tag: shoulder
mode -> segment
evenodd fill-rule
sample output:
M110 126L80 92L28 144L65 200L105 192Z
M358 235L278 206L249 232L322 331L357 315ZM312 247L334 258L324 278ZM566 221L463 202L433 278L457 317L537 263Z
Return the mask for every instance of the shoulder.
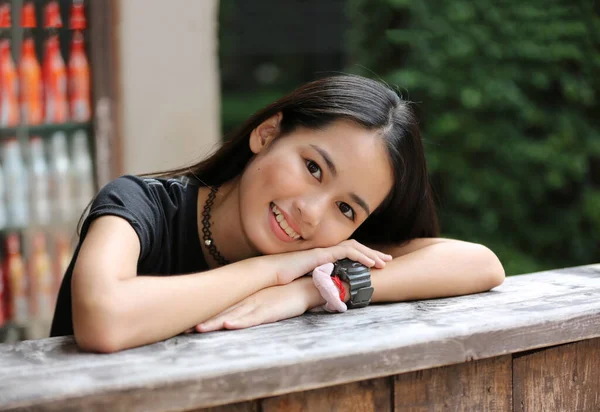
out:
M163 178L147 177L132 175L124 175L106 184L98 193L97 199L104 199L117 200L119 203L137 199L159 200L165 196L174 200L180 195L193 187L187 178Z

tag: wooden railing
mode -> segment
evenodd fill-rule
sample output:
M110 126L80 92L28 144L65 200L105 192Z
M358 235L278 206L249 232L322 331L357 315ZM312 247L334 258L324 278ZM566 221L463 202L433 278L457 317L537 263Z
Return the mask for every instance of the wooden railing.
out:
M186 411L214 407L213 411L438 411L600 411L600 264L512 277L492 292L463 297L373 306L340 314L310 314L274 324L243 330L179 336L160 343L108 355L80 352L71 337L42 339L0 346L0 410L103 411Z

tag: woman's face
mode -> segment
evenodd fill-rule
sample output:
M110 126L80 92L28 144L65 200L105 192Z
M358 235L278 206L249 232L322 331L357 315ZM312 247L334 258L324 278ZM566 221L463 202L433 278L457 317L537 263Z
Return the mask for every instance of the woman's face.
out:
M261 254L272 254L335 245L349 238L352 234L381 203L390 191L393 183L393 171L382 139L376 132L367 130L350 121L338 121L321 130L298 129L286 136L277 138L280 117L274 116L253 131L250 140L251 148L256 155L244 171L240 183L240 216L243 230L252 247Z

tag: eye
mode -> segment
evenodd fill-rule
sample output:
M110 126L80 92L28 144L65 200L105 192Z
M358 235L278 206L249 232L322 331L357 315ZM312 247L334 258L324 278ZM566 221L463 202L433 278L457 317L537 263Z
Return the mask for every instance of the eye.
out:
M342 202L338 202L338 207L343 214L347 217L353 221L355 220L355 213L352 207L347 204L348 203Z
M322 172L320 166L315 162L311 160L305 160L307 169L317 180L321 181L322 177Z

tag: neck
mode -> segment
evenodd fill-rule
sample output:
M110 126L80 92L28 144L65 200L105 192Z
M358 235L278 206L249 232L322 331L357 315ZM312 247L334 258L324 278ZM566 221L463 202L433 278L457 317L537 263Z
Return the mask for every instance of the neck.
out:
M246 234L243 230L241 223L241 217L239 199L239 179L235 179L220 186L210 211L210 229L212 236L212 241L221 255L230 262L235 262L259 255L259 253L250 243ZM202 226L202 212L211 189L204 187L199 190L197 207L198 219L198 230L204 255L210 268L218 267L217 262L210 254L203 240Z

